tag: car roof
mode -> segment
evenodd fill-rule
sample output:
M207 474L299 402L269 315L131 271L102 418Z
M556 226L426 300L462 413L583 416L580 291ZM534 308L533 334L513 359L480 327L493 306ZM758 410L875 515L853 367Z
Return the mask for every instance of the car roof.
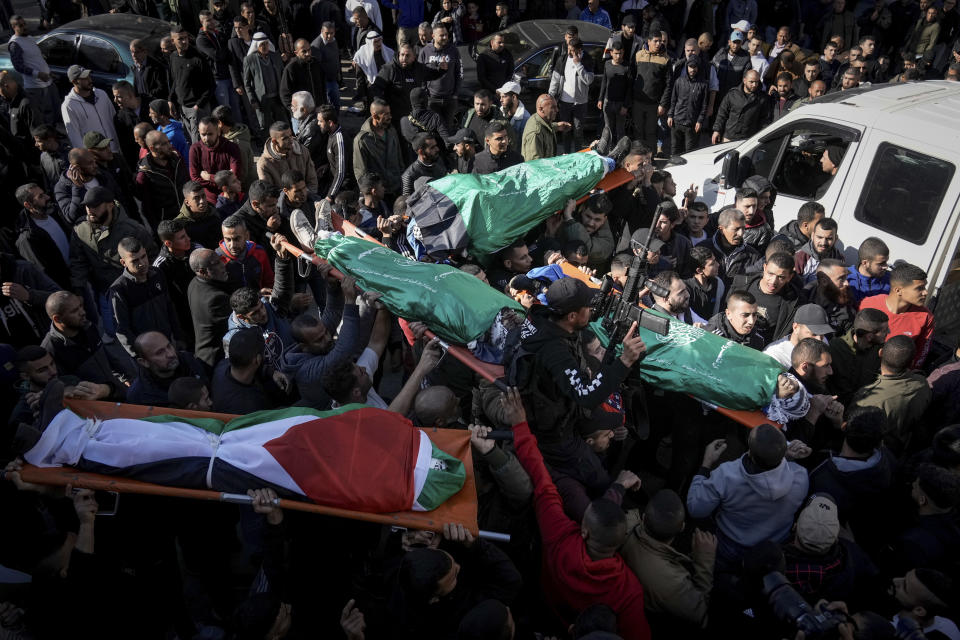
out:
M577 27L581 41L606 43L612 31L603 26L582 21L560 20L530 20L517 23L507 28L521 31L528 40L537 46L561 41L568 26L573 25Z
M801 113L865 124L887 131L902 133L909 128L911 120L918 126L911 129L911 136L923 142L943 146L951 146L957 141L956 124L960 119L960 83L940 80L891 84L878 84L842 92L828 93L800 109Z
M128 42L134 39L160 36L170 34L170 23L157 19L144 16L125 14L101 14L75 20L60 26L50 31L51 34L85 32L101 36L119 42Z

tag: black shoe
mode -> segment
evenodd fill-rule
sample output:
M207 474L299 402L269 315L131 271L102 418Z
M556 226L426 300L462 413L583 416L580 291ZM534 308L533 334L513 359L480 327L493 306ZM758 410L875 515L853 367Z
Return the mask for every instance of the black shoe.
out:
M610 139L610 134L608 129L604 128L598 141L597 140L592 149L601 156L607 156L609 149L611 140Z
M624 136L617 142L616 146L612 149L608 155L619 165L631 148L632 141L628 136Z
M52 379L46 386L40 400L40 406L39 427L41 431L45 430L50 423L58 413L64 409L63 401L64 397L64 383L58 379Z

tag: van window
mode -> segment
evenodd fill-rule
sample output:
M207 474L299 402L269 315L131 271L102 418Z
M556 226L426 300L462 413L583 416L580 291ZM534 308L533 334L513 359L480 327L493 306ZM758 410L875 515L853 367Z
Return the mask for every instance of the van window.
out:
M939 210L945 193L956 169L951 163L889 143L882 143L873 161L855 211L855 219L917 244L924 244Z

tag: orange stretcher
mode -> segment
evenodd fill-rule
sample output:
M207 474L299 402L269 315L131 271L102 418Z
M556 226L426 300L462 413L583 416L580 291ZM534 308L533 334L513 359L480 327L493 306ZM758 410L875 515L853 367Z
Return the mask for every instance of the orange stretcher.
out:
M423 429L439 448L462 461L466 472L466 480L463 488L433 511L426 512L410 511L380 514L355 511L296 500L282 499L277 502L282 508L413 529L440 531L444 523L461 523L476 536L498 538L493 534L478 531L476 491L469 432L464 430L446 429ZM25 482L56 486L71 485L76 488L195 499L220 502L233 502L232 495L212 490L171 487L120 477L90 473L67 467L41 468L25 464L20 476ZM65 399L65 405L79 415L104 419L121 418L136 419L159 415L171 415L189 418L211 418L223 421L231 420L235 415L96 401Z

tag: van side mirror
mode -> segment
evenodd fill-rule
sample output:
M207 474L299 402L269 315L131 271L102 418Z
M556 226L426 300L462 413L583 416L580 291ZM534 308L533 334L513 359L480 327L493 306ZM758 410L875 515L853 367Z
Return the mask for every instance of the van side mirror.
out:
M735 150L731 150L724 155L720 179L721 186L726 189L738 187L739 182L739 164L740 156L739 152Z

